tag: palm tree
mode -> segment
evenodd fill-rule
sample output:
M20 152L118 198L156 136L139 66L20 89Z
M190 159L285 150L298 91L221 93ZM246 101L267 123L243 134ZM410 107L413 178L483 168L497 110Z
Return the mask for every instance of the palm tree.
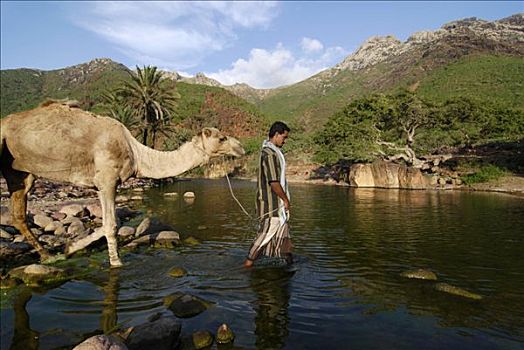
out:
M145 66L141 70L137 65L137 71L136 75L130 72L131 80L124 82L124 85L116 91L117 96L121 97L124 105L130 109L135 117L142 123L142 143L148 145L149 137L151 134L152 140L150 147L154 147L158 131L164 133L169 127L170 120L175 115L176 101L180 96L174 89L162 80L162 72L158 71L157 67Z
M103 103L102 107L105 111L105 114L117 120L126 126L132 132L136 130L140 123L130 107L123 102L123 98L114 90L106 91L102 94Z

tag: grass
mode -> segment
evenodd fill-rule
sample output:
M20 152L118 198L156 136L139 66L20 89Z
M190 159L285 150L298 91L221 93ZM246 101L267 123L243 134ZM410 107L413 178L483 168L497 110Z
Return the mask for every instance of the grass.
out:
M487 164L479 168L475 173L466 175L461 178L463 182L467 185L472 185L472 184L488 182L498 179L509 174L507 170L491 164Z

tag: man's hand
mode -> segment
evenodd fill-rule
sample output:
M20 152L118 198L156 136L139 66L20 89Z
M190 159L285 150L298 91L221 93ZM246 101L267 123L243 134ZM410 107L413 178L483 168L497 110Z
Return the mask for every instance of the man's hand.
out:
M285 209L287 211L289 211L290 207L290 203L289 200L280 183L276 181L270 183L272 190L277 196L283 200Z

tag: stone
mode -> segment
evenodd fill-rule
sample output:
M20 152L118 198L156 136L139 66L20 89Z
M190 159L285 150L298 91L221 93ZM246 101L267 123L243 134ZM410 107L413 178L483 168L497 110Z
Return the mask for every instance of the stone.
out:
M163 196L167 197L171 197L175 198L179 196L180 195L176 192L167 192L163 194L165 195Z
M181 324L177 321L175 317L169 316L171 317L162 317L154 321L135 326L129 335L126 342L129 349L132 350L143 350L147 349L162 350L168 350L175 349L178 344L181 328Z
M20 242L12 242L0 241L0 260L4 260L18 255L23 254L29 251L34 248L30 245L31 244Z
M185 198L195 198L195 193L193 192L187 191L189 192L185 192L183 196Z
M185 243L183 244L194 245L200 245L201 243L200 241L195 238L191 236L187 238L183 241Z
M67 216L67 214L60 212L55 212L51 214L51 218L53 218L55 220L61 221L65 219Z
M106 335L97 335L89 338L73 348L73 350L128 350L128 348L125 344L115 337Z
M124 219L133 217L137 216L141 213L140 211L136 211L131 209L126 206L122 207L120 207L116 208L116 214L120 219Z
M6 206L0 206L0 224L3 225L10 226L12 223L12 219L10 211L8 207Z
M235 336L233 332L227 325L228 324L223 324L217 329L216 336L216 342L219 344L226 344L230 343L234 341Z
M19 280L12 278L6 277L8 278L1 278L0 281L0 289L10 289L15 287L19 285L20 284Z
M80 221L75 221L71 223L67 229L67 234L73 236L78 236L84 234L86 230L83 223Z
M115 199L115 203L125 203L129 201L129 197L128 197L124 195L117 195Z
M208 331L204 330L200 330L193 333L192 338L193 345L195 348L197 350L203 349L212 345L213 343L213 335Z
M171 248L180 244L180 236L177 232L173 231L161 231L153 238L155 238L154 245L156 247L162 247Z
M58 229L60 228L64 228L64 224L59 221L51 221L49 224L44 227L44 231L47 232L54 232Z
M187 271L185 269L178 267L173 267L169 272L168 274L172 277L177 278L182 277L187 275Z
M67 271L62 269L46 265L36 264L32 264L30 265L17 267L9 271L8 275L11 277L17 278L23 281L27 286L37 287L43 285L55 284L65 282L69 277Z
M80 217L84 215L84 206L83 206L79 204L70 204L62 207L59 211L69 216L78 217Z
M124 238L129 236L133 236L135 233L135 228L128 226L123 226L119 228L117 235Z
M483 298L481 295L474 293L468 291L464 289L450 285L446 283L437 283L435 286L435 290L466 298L474 300L480 300Z
M419 269L418 270L406 271L399 274L403 277L415 279L432 280L437 280L437 278L436 274L431 271L427 270Z
M142 220L142 221L137 227L135 232L135 236L138 237L142 235L150 228L151 224L151 219L148 217L147 217Z
M164 302L177 318L188 318L193 317L205 311L208 307L208 303L198 297L187 294L177 292L172 294L165 297Z
M351 166L349 173L349 182L351 186L358 187L400 188L417 189L423 189L431 187L432 177L425 175L418 169L398 164L392 162L380 161L367 164L355 164Z
M98 204L90 204L86 206L87 211L89 212L89 216L92 217L103 217L102 209L100 205Z
M5 230L1 228L0 229L0 238L5 239L11 240L13 237L13 235Z
M41 214L38 214L33 217L33 221L35 225L41 228L45 228L48 225L53 222L53 219L45 215Z
M64 243L60 238L54 235L46 234L42 234L38 239L39 241L48 245L54 248L55 247L57 247L63 245Z

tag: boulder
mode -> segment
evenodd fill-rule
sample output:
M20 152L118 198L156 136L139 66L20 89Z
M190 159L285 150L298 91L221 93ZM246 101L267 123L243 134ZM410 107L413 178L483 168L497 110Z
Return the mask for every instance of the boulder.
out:
M0 241L0 260L4 260L27 252L34 248L30 245L31 244L20 242L12 242Z
M155 235L153 245L156 247L160 247L171 248L180 244L180 234L175 231L162 231Z
M94 217L103 217L102 209L100 205L98 204L90 204L86 206L87 211L89 212L89 216L93 218Z
M38 214L33 217L33 221L35 225L41 228L45 228L45 227L53 222L53 219L45 215L41 214Z
M199 240L191 236L187 238L183 241L184 244L191 245L199 245L202 243Z
M73 350L128 350L128 348L125 344L115 337L106 335L98 335L90 337L83 342L73 348Z
M79 236L83 235L86 231L86 230L83 223L79 220L71 223L67 229L67 231L68 235L73 236Z
M403 277L415 279L432 280L437 280L437 278L436 274L431 271L427 270L419 269L418 270L406 271L399 274Z
M415 168L390 162L382 161L375 161L377 162L364 164L359 163L351 166L349 174L349 182L351 186L358 187L402 188L415 189L423 189L430 188L434 180L431 176L424 175L420 170Z
M5 239L11 240L13 235L5 230L1 228L0 229L0 238Z
M55 220L61 221L65 219L67 216L67 214L60 212L55 212L51 214L51 218L53 218Z
M19 279L23 281L26 285L31 286L39 286L43 285L54 284L64 282L69 279L67 271L62 269L50 266L38 264L31 264L33 265L21 266L13 269L9 271L8 276Z
M135 228L128 226L123 226L119 228L117 235L121 237L126 237L133 236L135 233Z
M145 217L137 227L135 232L135 236L138 237L144 234L151 226L151 220L149 217Z
M203 300L197 297L179 292L164 297L164 303L173 313L176 317L181 318L188 318L193 317L207 310L209 304Z
M127 338L126 343L130 350L143 350L147 349L162 350L168 350L175 349L178 343L181 329L181 324L175 319L177 318L170 316L172 317L162 317L154 321L135 326Z
M450 285L446 283L438 283L434 286L436 290L458 296L474 300L480 300L483 298L481 295L474 293L468 291L464 289Z
M12 223L12 219L10 211L8 207L6 206L0 206L0 224L3 225L10 226Z
M66 205L61 208L60 208L59 212L63 213L69 216L75 217L80 217L84 215L85 213L84 209L85 209L83 205L77 204L68 204L70 205Z
M57 247L62 245L65 243L57 236L48 234L44 234L39 237L38 238L39 241L46 244L51 247Z
M44 228L44 231L47 232L54 232L58 229L60 228L64 228L64 224L59 221L51 221L51 222L47 224Z
M216 336L216 342L219 344L226 344L230 343L234 341L235 336L233 332L227 325L228 324L223 324L217 329Z
M213 336L209 331L205 330L201 330L193 333L192 338L193 345L196 350L198 350L206 348L212 345L213 343Z
M193 192L187 191L189 192L185 192L183 196L185 198L195 198L195 193Z
M180 267L174 267L167 273L172 277L177 278L182 277L187 275L187 271L184 269Z

